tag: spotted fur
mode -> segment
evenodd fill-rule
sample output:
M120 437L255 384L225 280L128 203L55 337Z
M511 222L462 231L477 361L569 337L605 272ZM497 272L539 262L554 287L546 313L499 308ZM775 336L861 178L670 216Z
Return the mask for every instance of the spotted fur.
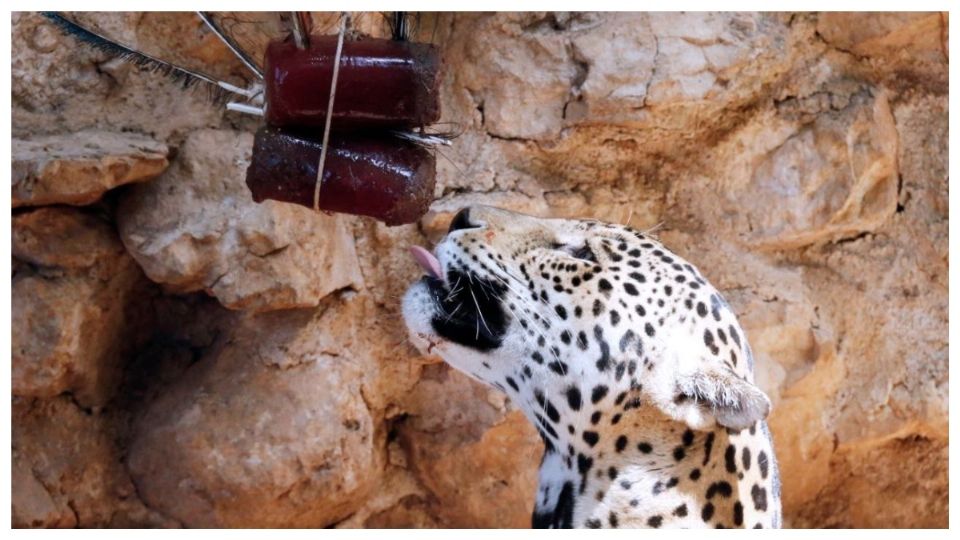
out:
M534 527L765 527L780 527L779 477L770 434L764 421L771 407L768 398L753 383L753 359L746 337L730 307L696 268L651 237L630 228L600 222L536 218L489 207L472 207L459 212L436 252L444 275L424 278L411 286L403 301L403 312L414 344L476 379L506 392L538 430L545 444L533 517Z

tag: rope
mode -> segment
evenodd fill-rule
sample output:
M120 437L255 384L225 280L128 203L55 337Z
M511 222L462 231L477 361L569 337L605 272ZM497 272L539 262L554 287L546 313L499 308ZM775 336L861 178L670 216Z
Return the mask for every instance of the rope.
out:
M334 59L334 64L329 97L320 157L315 185L313 201L313 207L315 211L319 212L319 196L321 188L328 145L336 89L340 65L343 43L350 14L344 13L341 20L341 27L339 33L337 46Z

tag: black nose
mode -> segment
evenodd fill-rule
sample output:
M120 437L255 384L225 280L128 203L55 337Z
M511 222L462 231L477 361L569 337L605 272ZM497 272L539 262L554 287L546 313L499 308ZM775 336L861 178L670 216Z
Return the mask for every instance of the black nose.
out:
M464 208L456 214L450 224L448 232L452 232L456 230L476 228L479 226L470 222L469 217L469 208Z

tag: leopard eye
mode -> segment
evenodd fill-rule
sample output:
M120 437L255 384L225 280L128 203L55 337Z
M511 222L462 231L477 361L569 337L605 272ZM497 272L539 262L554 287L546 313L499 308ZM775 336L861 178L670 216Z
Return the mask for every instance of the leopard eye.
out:
M596 256L592 249L585 243L580 246L571 246L559 243L555 243L550 246L556 250L562 251L577 259L597 263L598 261Z
M593 251L588 245L584 244L584 245L576 248L571 251L571 255L579 259L589 261L594 263L598 262L596 255Z

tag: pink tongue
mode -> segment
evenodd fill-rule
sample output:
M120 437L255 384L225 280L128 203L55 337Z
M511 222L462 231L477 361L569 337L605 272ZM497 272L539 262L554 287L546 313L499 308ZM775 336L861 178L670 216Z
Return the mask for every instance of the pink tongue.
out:
M409 249L412 256L425 272L438 279L442 278L442 273L440 264L437 258L429 251L419 246L411 246Z

